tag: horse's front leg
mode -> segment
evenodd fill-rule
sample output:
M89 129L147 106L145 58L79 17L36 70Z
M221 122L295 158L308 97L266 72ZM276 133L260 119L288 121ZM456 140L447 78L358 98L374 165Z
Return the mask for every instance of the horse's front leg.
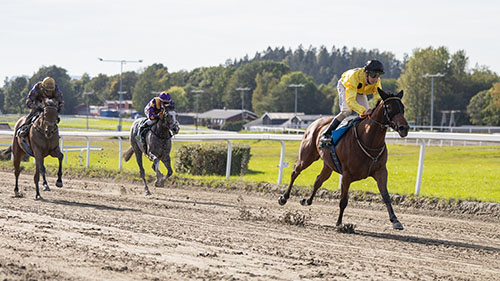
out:
M379 191L387 208L390 220L393 224L393 228L395 229L402 230L404 229L403 225L399 222L393 210L390 197L387 188L387 169L385 168L373 174L373 178L376 180Z
M46 177L46 169L44 165L42 164L40 167L40 172L42 176L43 182L43 191L50 191L50 188L47 182Z
M153 161L152 168L155 172L156 176L155 186L158 187L163 187L164 183L163 182L163 175L160 171L159 165L160 161L157 157L153 155L154 156L149 158Z
M63 187L62 176L62 161L64 157L64 155L61 151L59 147L56 150L55 154L58 159L58 165L59 163L57 175L58 177L58 178L56 182L56 186L60 188Z
M344 173L342 177L341 188L341 199L339 205L340 209L338 219L336 225L337 226L341 226L342 224L343 215L344 211L348 204L348 192L350 185L352 182L351 176L349 174L345 173Z
M171 166L171 159L169 155L167 155L162 161L167 170L167 175L166 175L162 178L163 182L165 180L173 174L173 170Z
M36 193L35 200L39 200L43 199L40 194L39 187L40 170L41 170L44 165L43 160L44 160L42 156L38 153L35 152L35 169L34 180L36 191Z

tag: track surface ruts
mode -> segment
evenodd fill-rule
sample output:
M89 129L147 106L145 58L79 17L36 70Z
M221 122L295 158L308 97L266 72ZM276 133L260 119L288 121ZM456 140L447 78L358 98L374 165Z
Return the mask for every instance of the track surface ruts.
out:
M355 234L338 233L334 226L338 212L338 200L316 200L311 207L303 207L298 204L300 198L292 197L286 206L278 206L276 195L188 187L184 188L152 188L152 197L144 197L142 185L90 180L63 179L65 186L61 189L55 187L55 179L49 179L53 191L41 193L45 200L34 201L33 175L22 174L20 183L24 198L13 198L14 174L0 172L0 280L195 280L299 280L498 280L500 273L500 222L494 218L449 215L442 213L395 208L396 214L405 227L403 231L392 230L385 207L380 203L349 202L343 222L356 224ZM288 223L286 218L293 218L299 225Z

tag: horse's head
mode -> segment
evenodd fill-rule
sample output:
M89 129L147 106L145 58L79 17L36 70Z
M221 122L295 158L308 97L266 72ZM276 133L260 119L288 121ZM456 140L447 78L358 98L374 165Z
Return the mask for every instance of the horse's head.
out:
M165 107L163 111L163 120L167 129L171 131L174 135L178 133L180 129L179 124L176 117L176 113L174 109L167 107Z
M402 102L403 93L402 89L399 93L395 94L388 92L383 91L382 89L378 88L378 91L382 99L382 108L384 116L384 125L388 125L394 130L398 132L401 137L405 137L408 135L409 127L408 123L404 116L404 106Z
M58 110L56 101L48 98L44 100L44 109L42 115L42 121L40 125L40 128L47 138L51 137L54 133L57 133L58 127L57 128L58 116Z

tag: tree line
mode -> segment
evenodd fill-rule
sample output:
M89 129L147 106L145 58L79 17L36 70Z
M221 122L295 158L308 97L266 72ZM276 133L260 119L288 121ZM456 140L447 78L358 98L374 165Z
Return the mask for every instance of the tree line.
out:
M373 50L338 48L332 47L330 51L325 47L305 49L301 46L293 51L280 47L256 53L252 59L247 56L241 59L229 60L223 65L197 68L191 71L169 72L167 66L156 62L137 72L132 71L122 73L122 90L126 92L122 98L132 100L134 108L141 112L149 100L160 92L166 90L172 94L179 112L203 112L212 109L248 109L260 115L266 112L293 112L295 105L295 89L288 86L292 84L303 84L297 91L297 111L309 114L334 114L338 112L337 80L345 70L362 66L368 60L376 58L384 64L386 73L382 77L382 87L393 92L403 88L407 119L418 125L429 125L430 119L431 79L424 75L440 73L445 75L434 79L434 116L440 116L440 110L457 110L461 112L457 124L500 125L500 77L485 66L468 67L468 58L463 50L451 54L446 47L416 49L402 61L397 60L392 53ZM25 100L28 92L34 84L47 76L53 77L63 93L65 101L64 114L71 114L76 105L88 102L92 105L101 105L107 100L119 100L120 75L100 74L94 77L84 74L80 79L71 79L64 67L53 66L41 67L32 77L18 77L12 80L5 79L4 85L0 90L0 109L5 113L26 113Z

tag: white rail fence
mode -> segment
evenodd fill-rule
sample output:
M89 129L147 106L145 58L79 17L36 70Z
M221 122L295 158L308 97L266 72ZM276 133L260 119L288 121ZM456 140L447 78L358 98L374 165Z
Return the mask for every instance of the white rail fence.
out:
M233 133L231 134L181 134L177 135L172 139L175 141L226 141L228 144L228 149L226 167L226 178L228 179L230 175L230 171L232 155L232 140L268 140L279 141L281 146L280 157L278 165L279 170L277 183L282 185L283 173L283 168L288 167L288 163L285 162L285 146L284 141L300 141L303 135L288 134L290 135L280 134L243 134ZM500 143L500 134L476 134L454 133L410 132L405 140L414 140L420 147L419 160L417 170L417 177L415 187L415 195L419 195L422 181L426 141L437 140L487 142L495 142ZM115 137L119 139L118 166L118 170L122 169L123 138L129 137L130 133L127 131L118 132L114 131L105 132L85 131L60 131L61 141L61 149L65 151L64 140L65 137L82 137L86 139L87 145L78 149L82 152L86 150L86 167L89 168L90 150L97 150L91 146L90 139L94 137ZM388 132L385 139L401 139L396 132ZM8 135L12 136L13 131L0 131L0 135Z

